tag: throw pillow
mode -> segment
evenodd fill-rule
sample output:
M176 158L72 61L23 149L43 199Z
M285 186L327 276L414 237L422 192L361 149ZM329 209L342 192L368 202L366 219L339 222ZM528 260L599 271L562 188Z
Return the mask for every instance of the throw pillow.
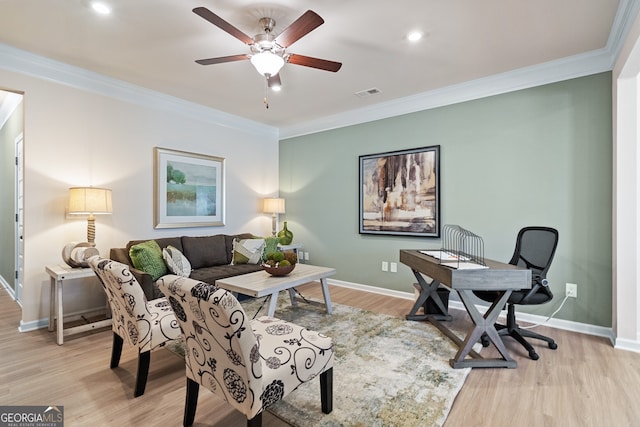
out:
M161 248L155 240L150 240L130 247L129 255L135 268L150 274L154 281L167 274L168 270L162 256Z
M234 239L233 246L233 254L232 265L243 264L258 264L262 259L262 254L265 242L264 239L244 239L240 240Z
M279 238L277 237L268 237L263 240L265 240L265 244L263 252L263 260L266 260L268 255L277 251L278 250Z
M170 272L176 275L185 277L189 277L192 269L189 261L178 249L170 245L162 250L163 257L166 264Z
M184 255L188 258L193 269L197 269L221 265L228 265L231 260L231 252L227 253L226 248L225 235L220 235L198 237L184 236L182 239L182 247Z

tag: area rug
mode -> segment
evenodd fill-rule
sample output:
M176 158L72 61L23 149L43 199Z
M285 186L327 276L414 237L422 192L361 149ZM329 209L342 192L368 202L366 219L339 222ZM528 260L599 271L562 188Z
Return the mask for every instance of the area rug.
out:
M333 338L335 349L333 388L333 412L324 415L320 408L320 387L318 378L302 385L282 401L270 407L270 412L293 426L385 426L442 426L470 369L452 369L447 361L455 355L457 349L452 342L428 322L415 322L337 304L333 304L333 315L328 315L323 307L302 303L292 307L287 298L281 298L274 316L321 332ZM258 301L242 302L248 316L253 316L262 303ZM257 316L266 314L264 307Z

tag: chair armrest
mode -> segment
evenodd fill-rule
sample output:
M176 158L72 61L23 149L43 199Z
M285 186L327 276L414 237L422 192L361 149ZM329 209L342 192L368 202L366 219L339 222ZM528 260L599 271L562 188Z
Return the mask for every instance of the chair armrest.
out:
M547 279L538 275L534 275L532 282L532 288L527 293L520 303L525 305L529 303L529 299L540 292L544 292L551 300L554 297L549 287L549 284Z

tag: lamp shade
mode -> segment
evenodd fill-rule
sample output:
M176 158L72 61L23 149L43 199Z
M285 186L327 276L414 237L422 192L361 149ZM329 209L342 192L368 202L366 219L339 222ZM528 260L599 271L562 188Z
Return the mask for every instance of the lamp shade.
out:
M268 213L272 213L276 214L285 213L285 199L281 198L264 198L263 212Z
M88 187L75 187L69 189L69 197L68 214L112 214L112 192L108 189Z
M280 56L273 53L269 51L263 51L263 52L253 55L250 60L253 65L260 74L263 75L275 76L280 70L284 64L284 59Z

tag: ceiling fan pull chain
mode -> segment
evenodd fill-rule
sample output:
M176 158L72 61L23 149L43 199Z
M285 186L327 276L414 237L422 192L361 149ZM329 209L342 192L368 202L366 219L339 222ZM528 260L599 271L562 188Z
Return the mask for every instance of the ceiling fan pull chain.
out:
M269 77L265 78L265 92L263 100L266 109L269 109L268 96L268 78Z

